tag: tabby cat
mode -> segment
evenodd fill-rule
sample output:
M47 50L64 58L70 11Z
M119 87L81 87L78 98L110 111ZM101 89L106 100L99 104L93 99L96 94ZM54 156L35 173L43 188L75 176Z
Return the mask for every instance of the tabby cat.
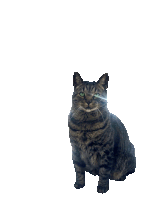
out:
M130 141L126 129L120 119L114 115L110 113L107 107L107 91L109 78L108 73L103 74L97 82L93 82L83 81L83 80L78 72L74 72L73 79L74 92L72 98L72 107L70 113L68 117L69 135L72 148L72 158L75 169L76 175L76 181L74 185L75 189L83 188L85 185L85 171L86 171L94 175L98 175L99 179L97 189L97 193L106 193L109 189L109 179L112 180L121 181L125 180L127 175L135 172L136 164L135 150L133 145Z

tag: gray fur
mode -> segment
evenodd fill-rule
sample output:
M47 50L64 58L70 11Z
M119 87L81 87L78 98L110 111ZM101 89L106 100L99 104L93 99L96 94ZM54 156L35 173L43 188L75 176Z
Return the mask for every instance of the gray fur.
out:
M75 188L78 189L84 187L85 183L85 171L86 171L96 176L97 175L99 176L99 180L97 188L97 192L102 193L106 193L109 189L109 179L119 181L125 180L127 175L134 173L136 165L135 149L133 145L130 141L125 127L119 118L114 115L110 113L107 107L107 92L108 82L109 78L107 73L100 77L100 78L97 82L93 82L83 81L79 73L75 72L73 77L74 93L72 99L72 106L71 111L68 117L69 134L70 140L72 147L72 157L76 173L76 177ZM80 92L83 92L81 97Z

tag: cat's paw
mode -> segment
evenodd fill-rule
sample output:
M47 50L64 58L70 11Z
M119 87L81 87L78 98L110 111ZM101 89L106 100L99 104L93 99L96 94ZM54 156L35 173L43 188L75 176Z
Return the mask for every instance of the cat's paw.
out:
M97 186L97 192L100 193L106 193L109 189L109 185L104 187L102 186Z
M79 189L84 187L86 185L84 184L75 183L74 186L76 189Z

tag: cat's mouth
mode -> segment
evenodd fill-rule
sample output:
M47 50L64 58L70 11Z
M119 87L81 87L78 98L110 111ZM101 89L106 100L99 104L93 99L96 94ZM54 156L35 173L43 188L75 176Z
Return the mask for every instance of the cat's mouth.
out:
M90 112L98 109L96 108L98 107L92 108L87 108L85 109L84 107L80 107L86 112Z

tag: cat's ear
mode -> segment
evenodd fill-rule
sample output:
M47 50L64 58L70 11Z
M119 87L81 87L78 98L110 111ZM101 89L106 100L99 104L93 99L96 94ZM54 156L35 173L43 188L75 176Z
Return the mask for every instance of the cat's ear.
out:
M84 82L83 81L83 80L78 72L74 72L73 79L73 85L75 88Z
M106 73L102 75L97 82L97 84L101 85L104 89L105 91L108 87L108 83L109 79L108 73Z

